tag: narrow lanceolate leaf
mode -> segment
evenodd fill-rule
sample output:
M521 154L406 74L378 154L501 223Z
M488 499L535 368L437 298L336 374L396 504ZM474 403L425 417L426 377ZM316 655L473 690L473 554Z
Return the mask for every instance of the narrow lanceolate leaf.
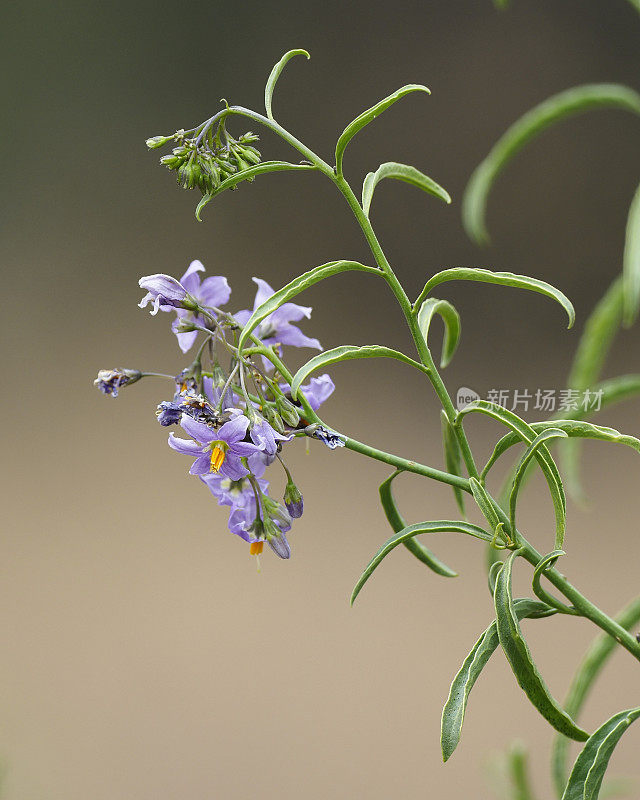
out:
M499 644L496 621L494 621L480 637L465 660L452 682L448 698L443 709L441 729L441 744L443 760L447 761L459 743L469 695L477 679ZM557 613L543 603L532 599L524 598L513 600L514 613L519 620L529 617L542 617Z
M492 531L496 531L500 523L497 513L483 485L472 476L469 480L472 495L478 507L487 521Z
M308 377L312 373L320 368L324 368L332 364L347 360L385 357L394 359L410 365L424 372L425 368L418 362L403 353L385 346L375 345L358 346L354 345L343 345L323 352L311 359L296 372L291 385L291 392L293 399L296 399L299 387Z
M622 321L623 307L623 282L620 278L616 278L607 291L599 301L588 318L579 342L567 382L569 388L581 391L591 387L598 379L614 338L620 327Z
M590 736L575 763L565 790L561 800L597 800L605 773L611 756L620 739L629 726L640 716L640 708L635 708L617 713Z
M597 425L581 420L552 420L550 421L530 423L530 427L536 436L539 432L549 429L558 429L566 433L568 437L582 439L593 439L627 445L640 453L640 440L635 437L623 434L612 428ZM487 473L501 455L512 446L522 440L522 436L518 433L508 433L498 441L490 458L482 472L483 476Z
M448 192L437 183L414 167L394 162L385 162L374 172L369 172L365 178L362 191L362 206L364 213L368 217L374 191L378 183L385 178L400 180L418 188L442 200L448 204L452 202Z
M341 260L327 263L314 268L297 277L281 289L276 292L254 311L252 315L245 325L240 336L238 346L241 350L252 332L260 323L264 319L283 304L313 285L327 278L340 273L350 271L361 271L381 275L381 270L352 261Z
M397 507L393 496L392 485L393 480L399 475L401 471L396 471L380 485L379 490L380 500L387 519L394 532L398 533L407 526ZM410 538L403 542L404 546L420 561L436 573L444 577L456 577L458 573L453 570L441 561L427 548L414 538Z
M519 684L533 705L555 729L572 739L584 742L589 736L587 732L579 728L552 697L533 660L527 644L522 635L511 594L511 573L515 554L511 554L497 577L494 598L498 636L501 645Z
M515 441L520 440L530 446L540 431L527 423L511 411L483 400L479 400L471 403L459 412L458 419L469 413L478 412L487 415L499 421L511 429ZM549 487L555 511L557 531L564 528L566 513L566 499L559 471L545 443L541 442L534 450L533 454L538 462ZM487 473L494 461L494 457L500 443L499 442L488 464L483 471L483 476ZM548 427L564 429L554 421L553 423L543 423ZM508 437L503 437L502 441Z
M575 673L564 704L565 711L573 718L577 718L594 683L617 646L616 640L604 632L596 637L586 653ZM552 773L558 797L562 797L567 782L568 767L569 742L564 736L558 735L554 739L552 755ZM640 598L637 598L614 618L625 630L630 630L640 623Z
M430 95L430 90L426 86L414 84L409 84L402 87L395 92L361 114L349 124L341 135L337 143L335 156L336 158L336 171L338 176L342 176L342 162L345 149L353 137L363 128L398 100L410 93L417 91L425 92Z
M626 230L623 264L624 306L624 322L626 327L630 327L636 319L640 305L640 186L639 186L632 201L628 215Z
M486 542L491 541L491 536L481 528L470 523L460 521L440 520L433 520L410 525L406 527L387 540L374 556L360 577L352 593L351 600L352 604L366 582L385 557L396 547L408 539L418 535L445 532L454 532L468 535Z
M316 169L315 166L307 164L295 164L287 162L277 161L266 161L238 172L230 176L220 183L216 190L209 194L205 194L199 202L195 212L197 220L201 221L201 211L212 199L227 189L232 188L241 182L247 180L251 180L258 175L268 173L281 171L304 170L308 171Z
M478 243L487 243L489 238L485 222L487 198L497 177L511 159L525 144L554 123L587 110L602 108L617 108L640 114L640 95L628 87L615 84L589 84L564 91L549 98L526 113L505 132L474 172L466 189L463 201L463 222L468 235Z
M568 434L564 431L557 428L550 427L538 434L528 447L517 465L509 498L509 514L511 530L516 531L516 511L518 494L529 463L534 457L539 447L546 441L553 438L567 438ZM549 485L553 496L554 508L561 510L557 517L556 540L555 549L561 548L564 540L565 526L565 519L563 509L563 494L562 485L556 484L555 476Z
M449 364L456 350L460 338L461 326L459 314L452 304L445 300L439 300L435 298L427 298L422 304L418 312L417 319L420 330L427 343L431 323L435 315L439 315L443 320L445 327L440 365L443 369Z
M542 294L558 302L565 310L569 319L569 328L571 328L575 320L575 310L570 300L557 288L543 281L533 278L508 272L495 272L481 268L455 267L437 273L428 280L414 305L414 309L419 308L424 300L435 286L448 281L459 280L465 280L488 283L524 289Z
M528 766L528 754L526 749L522 743L517 742L513 744L508 753L507 760L513 793L513 800L534 800L534 795L531 783Z
M460 449L456 436L445 412L441 410L441 423L445 463L447 471L462 478L462 461ZM452 487L457 505L463 515L465 515L465 510L464 495L462 491L459 487Z
M304 55L308 60L311 56L306 50L300 49L293 49L284 54L280 60L274 66L270 74L265 87L265 106L267 117L273 121L274 117L272 111L272 101L274 89L278 79L284 68L290 59L297 55Z

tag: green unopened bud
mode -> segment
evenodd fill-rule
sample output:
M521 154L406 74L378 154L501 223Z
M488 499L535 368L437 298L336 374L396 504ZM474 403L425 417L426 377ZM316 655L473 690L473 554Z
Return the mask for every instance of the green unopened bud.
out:
M300 418L298 411L291 401L290 401L283 395L278 395L275 401L277 409L284 420L287 424L294 428L298 425Z
M284 435L285 433L285 426L282 418L278 412L271 406L267 405L263 410L264 415L269 423L279 434Z
M212 383L215 388L222 388L226 383L227 377L222 369L219 364L216 364L213 369L212 374Z
M163 146L173 140L173 136L169 137L159 135L151 137L146 140L146 146L150 149L155 149Z

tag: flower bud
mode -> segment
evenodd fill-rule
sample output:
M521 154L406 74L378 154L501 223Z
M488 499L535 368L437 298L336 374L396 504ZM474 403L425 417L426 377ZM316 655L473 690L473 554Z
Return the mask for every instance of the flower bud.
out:
M303 497L295 483L289 477L285 490L283 499L286 507L291 517L294 519L300 518L303 513Z
M300 418L298 411L292 402L287 399L284 395L278 395L275 400L276 406L283 419L290 427L294 428L298 425Z
M160 135L151 137L146 140L146 146L150 149L155 149L163 146L169 142L173 140L173 136L169 137Z
M278 433L283 435L286 429L281 416L272 406L267 405L263 410L264 415L269 423Z

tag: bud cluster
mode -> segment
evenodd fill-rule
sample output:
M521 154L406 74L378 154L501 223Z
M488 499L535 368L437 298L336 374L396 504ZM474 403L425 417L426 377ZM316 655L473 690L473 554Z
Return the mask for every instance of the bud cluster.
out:
M236 140L227 132L224 122L220 122L214 135L209 127L198 129L188 138L183 130L179 130L172 136L155 136L147 139L146 144L151 150L175 142L171 154L161 157L160 163L172 171L176 172L178 184L186 189L198 188L205 195L212 195L217 191L224 180L261 162L261 153L251 144L258 140L258 136L249 131Z

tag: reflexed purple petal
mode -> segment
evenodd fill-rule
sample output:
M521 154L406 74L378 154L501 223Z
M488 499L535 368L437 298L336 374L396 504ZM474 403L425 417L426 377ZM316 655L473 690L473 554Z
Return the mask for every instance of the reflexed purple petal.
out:
M190 417L184 415L181 424L184 431L199 442L206 444L221 438L215 430L202 423L197 422Z
M200 277L197 272L205 271L203 264L198 260L193 260L182 277L180 281L188 293L194 295L196 294L200 285Z
M189 471L193 475L202 475L210 472L211 464L211 455L209 452L204 455L202 455L194 461Z
M228 522L228 529L234 534L239 536L247 542L252 542L256 540L248 531L253 521L254 514L250 521L248 518L247 509L241 508L237 508L231 512Z
M183 353L187 353L191 348L195 342L198 335L198 331L178 332L174 331L176 335L178 342L180 348Z
M231 291L226 277L222 276L212 276L203 280L196 294L198 301L204 306L214 306L218 307L227 303L230 299Z
M292 303L285 303L271 314L269 320L274 327L278 328L282 325L299 321L305 318L311 318L312 307L305 307Z
M335 385L331 378L328 374L323 374L310 380L308 384L302 386L301 388L313 410L316 411L331 395L335 389Z
M274 294L274 290L267 282L262 279L254 277L253 282L257 284L258 288L254 302L254 311L270 297Z
M298 347L307 347L322 350L322 346L317 338L311 338L306 336L300 329L293 325L286 324L276 330L273 336L263 341L268 342L278 342L282 344Z
M142 277L139 281L139 285L142 289L146 289L153 297L159 297L167 303L180 302L185 298L186 292L183 286L176 279L164 274L156 274Z
M267 460L264 454L260 451L257 451L248 457L247 462L251 471L257 478L261 478L265 471L267 466Z
M248 310L242 310L233 314L234 318L239 325L244 326L247 322L251 316L252 312Z
M241 462L239 457L231 451L228 451L222 464L219 471L221 474L235 481L239 480L247 475L248 471Z
M229 451L234 453L239 456L245 457L253 455L259 448L254 444L242 441L234 442L229 445Z
M169 446L176 451L182 454L193 456L200 456L202 453L202 447L197 442L180 438L171 433L169 436L168 441Z
M238 415L233 419L221 426L214 438L222 440L230 444L240 441L245 437L249 421L247 417L243 415Z

